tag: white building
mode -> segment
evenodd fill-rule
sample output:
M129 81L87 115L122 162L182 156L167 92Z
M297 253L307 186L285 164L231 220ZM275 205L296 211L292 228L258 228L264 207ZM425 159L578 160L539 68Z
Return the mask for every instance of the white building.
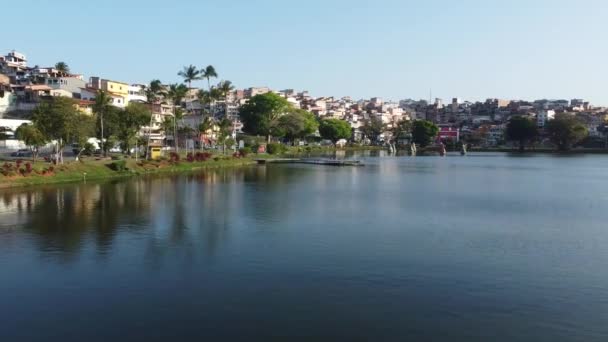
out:
M128 87L128 94L127 103L134 102L138 102L142 103L147 101L147 99L145 93L145 85L137 84L133 84Z
M536 119L537 117L537 125L539 128L543 128L549 120L551 120L555 118L555 111L553 110L540 110L537 114Z

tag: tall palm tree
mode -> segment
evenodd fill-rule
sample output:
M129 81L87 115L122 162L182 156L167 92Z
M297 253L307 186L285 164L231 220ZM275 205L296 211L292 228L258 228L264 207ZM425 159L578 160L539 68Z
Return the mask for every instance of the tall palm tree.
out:
M188 82L188 88L191 88L191 83L194 81L202 79L201 75L201 71L199 71L194 65L190 65L186 67L184 67L182 71L178 72L178 76L182 77L187 84Z
M230 94L235 88L233 85L231 81L221 81L218 85L217 87L223 96L224 97L225 105L225 112L224 114L226 119L228 116L228 97Z
M61 61L55 64L55 68L61 76L67 76L70 72L69 66L65 62Z
M208 90L211 95L212 89L212 87L210 81L211 78L215 78L219 77L215 69L212 65L208 65L208 66L202 69L201 68L201 72L202 78L207 79L208 85ZM213 112L214 115L213 101L211 101L210 106L210 112Z
M209 91L202 89L200 90L199 90L197 94L197 98L201 106L202 112L204 116L205 107L211 104L211 97Z
M187 94L188 88L183 84L171 84L167 93L167 97L172 100L173 104L174 128L174 137L175 149L177 153L179 152L177 132L177 115L178 117L177 107L180 106L182 101Z
M198 128L200 134L204 134L208 131L213 128L214 121L209 117L205 117L199 126ZM204 142L201 138L200 144L201 150L204 149Z
M215 69L212 65L209 65L205 68L201 69L201 74L202 78L207 79L208 85L208 89L211 90L211 86L210 81L211 78L216 78L219 76L218 75Z
M148 103L154 103L158 101L160 97L164 95L164 90L161 81L157 79L151 81L149 85L147 86L145 91Z
M212 111L214 116L215 116L215 101L217 101L223 98L223 94L221 90L218 87L212 86L209 92L209 96L210 98Z
M95 98L95 102L93 106L93 112L99 117L100 123L101 138L100 141L100 147L105 157L107 155L104 142L104 114L106 114L112 102L112 99L110 95L104 91L99 91Z

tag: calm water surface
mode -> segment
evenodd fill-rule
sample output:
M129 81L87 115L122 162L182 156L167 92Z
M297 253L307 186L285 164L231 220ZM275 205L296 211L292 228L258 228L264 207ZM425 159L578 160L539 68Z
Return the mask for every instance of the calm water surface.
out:
M478 154L465 157L425 158L359 156L368 164L360 169L297 165L274 165L170 177L135 179L113 183L60 186L0 193L0 341L137 339L142 340L236 340L461 341L608 341L608 156L551 156L516 157L505 154Z

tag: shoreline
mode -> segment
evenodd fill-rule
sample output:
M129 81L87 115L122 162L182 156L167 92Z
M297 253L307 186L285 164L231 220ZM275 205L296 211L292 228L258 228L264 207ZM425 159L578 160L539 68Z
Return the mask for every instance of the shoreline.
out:
M123 171L112 170L111 164L119 160L87 160L79 162L70 162L65 164L53 165L56 171L49 175L32 174L28 176L16 175L8 177L0 174L0 191L5 190L40 186L65 184L118 179L155 175L162 175L188 173L211 169L234 168L257 165L256 159L274 159L286 155L303 155L315 152L319 153L341 151L375 151L384 150L384 147L372 146L371 148L357 147L347 147L343 149L329 148L315 148L311 150L301 147L292 147L283 154L270 155L266 154L252 154L243 158L235 158L230 156L216 155L207 161L191 162L183 160L177 163L171 163L167 161L137 162L133 159L119 159L124 161L127 169ZM568 151L559 151L552 149L528 149L521 153L518 149L504 148L476 148L468 151L473 152L490 153L495 152L523 155L542 154L564 155L583 154L608 154L608 149L575 149ZM52 165L47 163L38 162L32 166L37 171ZM15 161L0 161L0 166L6 162L15 164ZM24 159L23 164L32 162Z
M56 165L56 171L51 175L45 175L17 176L7 177L0 174L0 191L19 188L28 188L36 186L57 185L63 184L78 183L138 177L150 175L164 175L193 172L210 169L233 168L255 165L256 163L251 157L245 157L247 158L231 159L210 160L202 162L192 162L182 161L176 164L166 164L156 168L142 166L138 165L134 160L125 160L128 169L124 171L116 171L111 169L110 166L115 160L108 160L77 162ZM24 163L29 162L24 160Z

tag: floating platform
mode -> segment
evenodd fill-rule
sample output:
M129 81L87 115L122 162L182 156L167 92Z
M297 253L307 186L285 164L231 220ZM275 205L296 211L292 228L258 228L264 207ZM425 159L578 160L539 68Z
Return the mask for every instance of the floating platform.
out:
M364 166L364 164L357 160L344 160L322 159L308 159L286 158L279 158L275 159L256 159L255 161L259 164L311 164L316 165L339 166Z

